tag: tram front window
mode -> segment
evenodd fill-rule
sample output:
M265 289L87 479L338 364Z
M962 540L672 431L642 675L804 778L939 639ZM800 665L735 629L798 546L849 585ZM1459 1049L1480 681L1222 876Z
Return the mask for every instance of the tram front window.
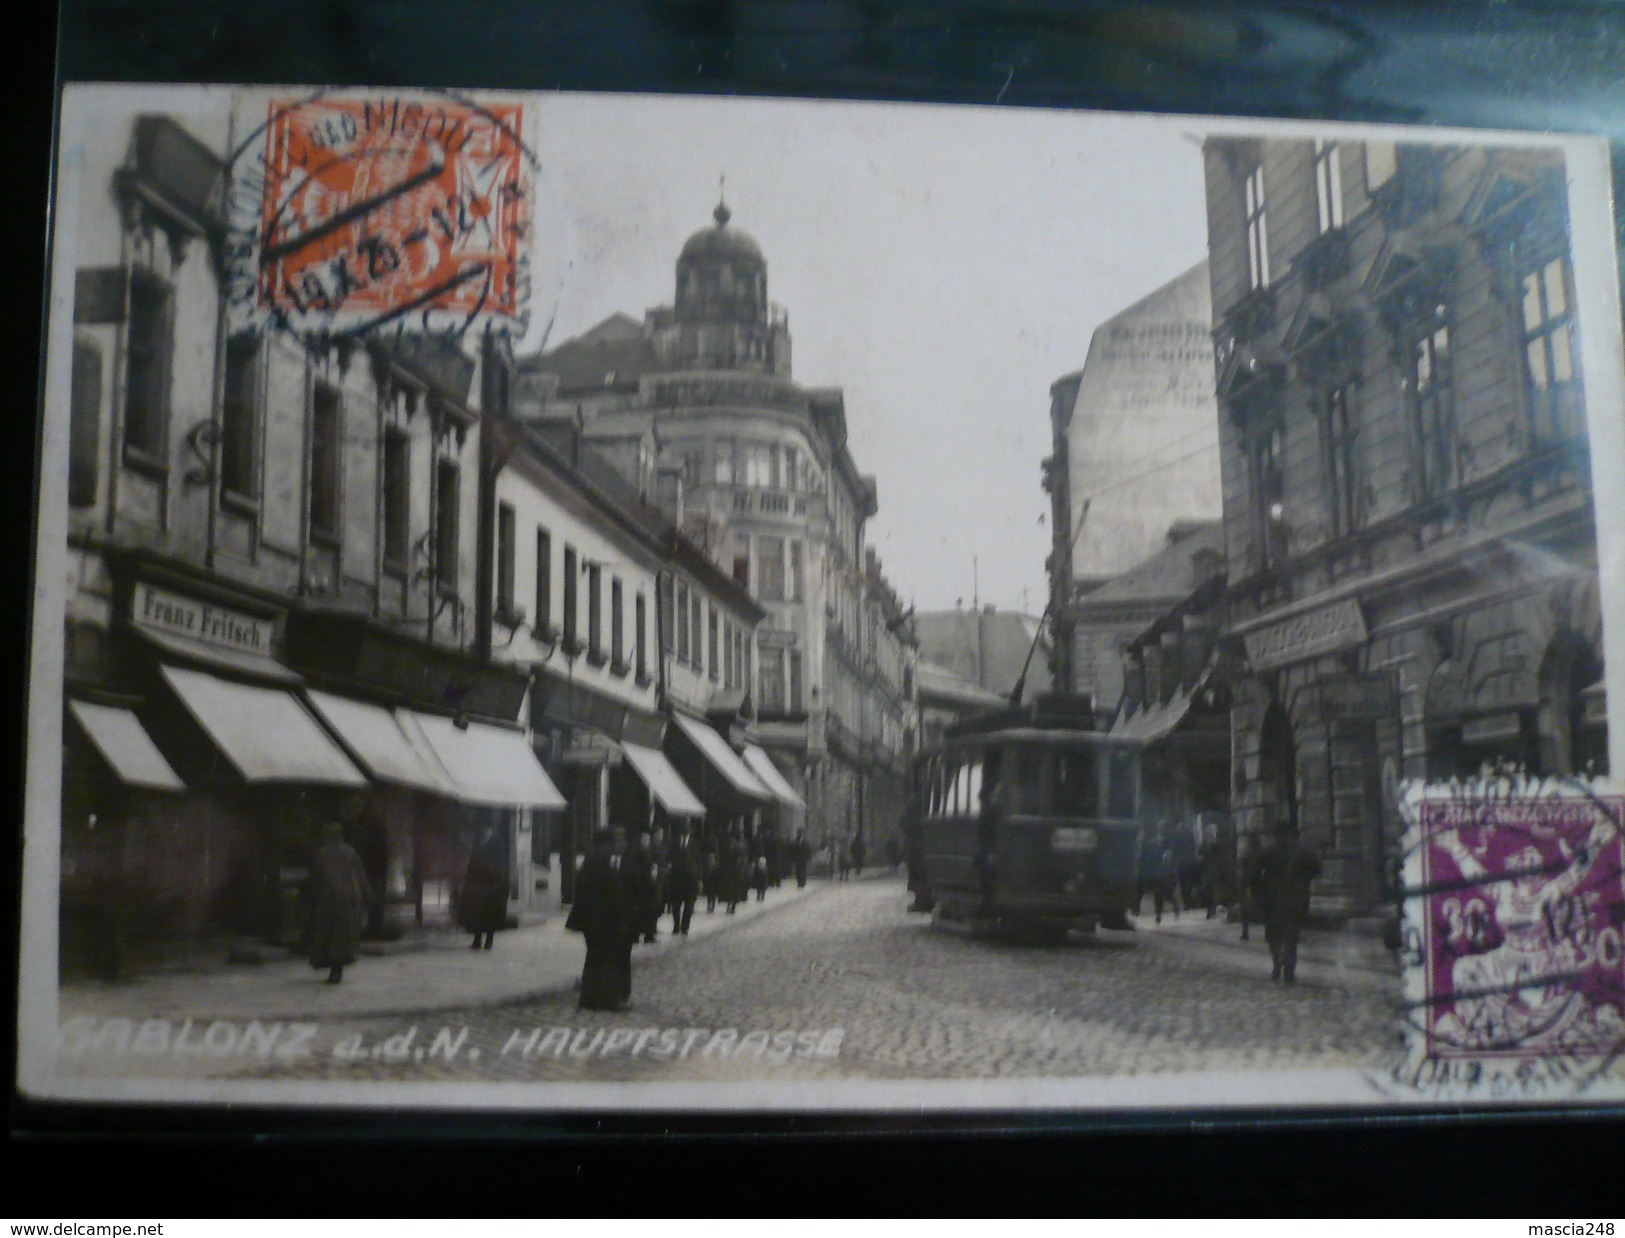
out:
M1095 816L1099 785L1094 749L1085 749L1058 752L1055 758L1054 815L1064 817L1091 817Z
M1016 749L1010 755L1014 778L1007 801L1009 810L1016 815L1040 815L1044 812L1043 799L1043 786L1047 754L1039 748Z

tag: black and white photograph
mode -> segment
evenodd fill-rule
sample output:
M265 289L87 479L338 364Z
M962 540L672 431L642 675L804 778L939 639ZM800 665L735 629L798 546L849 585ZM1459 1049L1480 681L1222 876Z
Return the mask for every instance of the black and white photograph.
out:
M1625 372L1606 145L1599 138L981 107L495 91L72 84L63 92L52 247L30 695L19 1086L40 1099L468 1109L972 1111L1617 1104L1625 1094L1625 789L1609 778L1625 753L1608 708L1625 661Z

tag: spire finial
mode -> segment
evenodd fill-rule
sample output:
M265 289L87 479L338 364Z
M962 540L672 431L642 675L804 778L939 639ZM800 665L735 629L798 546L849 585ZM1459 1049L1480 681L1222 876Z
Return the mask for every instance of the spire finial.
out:
M731 213L728 208L725 201L725 173L719 176L719 202L713 214L719 228L726 225L731 217Z

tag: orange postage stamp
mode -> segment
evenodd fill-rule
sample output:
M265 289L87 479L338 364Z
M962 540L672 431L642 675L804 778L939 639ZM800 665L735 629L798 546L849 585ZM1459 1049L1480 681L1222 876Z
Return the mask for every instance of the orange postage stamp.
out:
M516 103L481 104L452 98L375 95L272 100L265 123L239 151L239 161L261 162L257 202L238 202L253 209L253 232L238 232L237 308L254 318L304 332L313 329L356 335L399 320L453 328L484 320L523 330L533 163L522 141L523 105Z

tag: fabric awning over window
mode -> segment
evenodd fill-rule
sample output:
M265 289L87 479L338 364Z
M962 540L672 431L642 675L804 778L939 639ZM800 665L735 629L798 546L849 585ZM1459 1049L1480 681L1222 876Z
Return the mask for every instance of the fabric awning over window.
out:
M460 727L452 719L403 709L395 711L402 730L420 754L428 756L447 772L457 797L465 802L500 807L530 807L548 810L564 809L566 803L521 732L475 722Z
M716 730L703 723L679 714L673 714L673 720L679 729L736 792L749 798L771 803L776 797L749 768Z
M1147 743L1165 737L1184 719L1192 703L1193 695L1181 692L1168 702L1156 704L1142 710L1112 729L1110 733L1113 738L1127 738Z
M457 790L449 775L429 752L421 751L412 744L390 709L308 689L306 695L315 710L374 779L447 795L455 795Z
M367 786L367 780L326 733L303 704L287 691L229 682L201 672L162 665L161 673L189 712L248 783L283 782L359 787Z
M750 769L768 788L780 802L790 807L803 809L807 806L762 748L748 744L744 746L743 758Z
M157 748L137 717L130 710L70 700L69 709L94 746L120 780L131 786L172 791L184 791L185 785Z
M623 742L622 749L628 762L643 781L658 804L673 816L699 818L705 815L705 808L661 751Z

